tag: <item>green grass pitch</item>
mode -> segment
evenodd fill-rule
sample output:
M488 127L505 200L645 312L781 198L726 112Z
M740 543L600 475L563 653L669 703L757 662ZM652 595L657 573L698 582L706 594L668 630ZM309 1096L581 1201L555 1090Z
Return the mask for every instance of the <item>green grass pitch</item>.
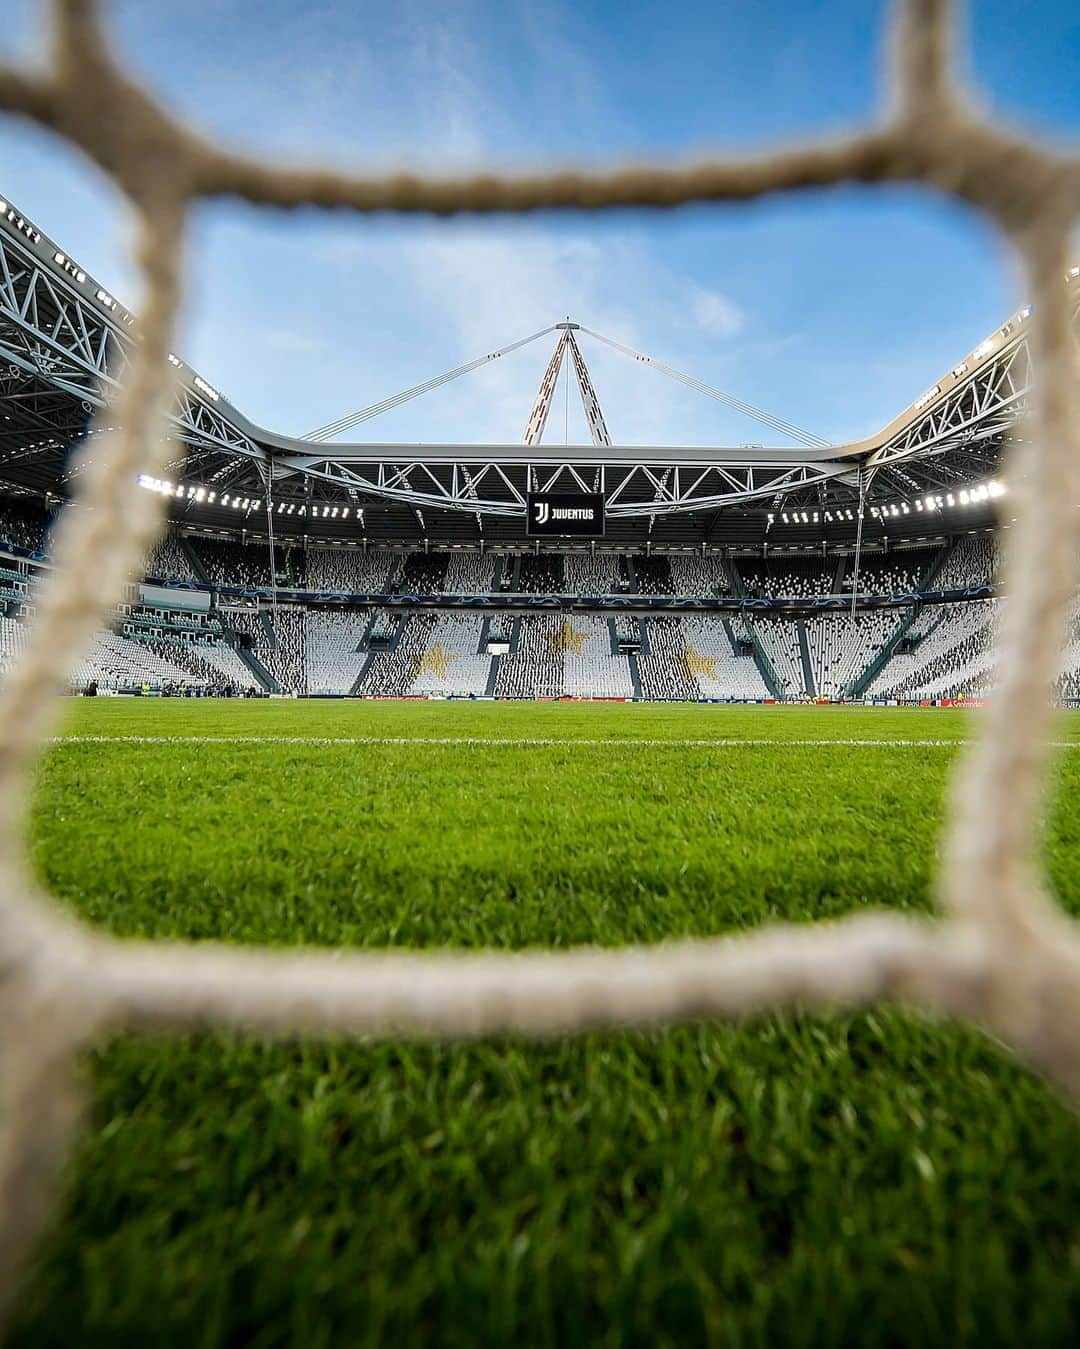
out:
M86 1063L93 1109L62 1212L20 1310L18 1345L332 1346L372 1343L741 1345L1074 1343L1080 1322L1080 1175L1077 1124L1050 1091L977 1033L889 1011L856 1015L776 1015L743 1025L693 1025L656 1033L611 1033L540 1045L505 1039L460 1046L325 1042L273 1046L213 1036L113 1040ZM68 708L66 732L40 767L33 810L33 856L41 877L73 911L117 934L356 946L567 947L740 931L771 920L811 921L866 907L928 907L953 745L940 743L968 735L977 712L499 704L216 703L102 700ZM1065 906L1080 911L1080 752L1060 754L1050 802L1049 872ZM1064 716L1061 738L1080 737L1080 724Z

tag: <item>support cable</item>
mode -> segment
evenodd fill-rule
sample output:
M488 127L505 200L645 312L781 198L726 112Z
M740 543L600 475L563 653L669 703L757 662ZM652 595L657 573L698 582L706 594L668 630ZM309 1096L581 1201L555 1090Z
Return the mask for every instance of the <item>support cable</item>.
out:
M428 392L526 345L556 330L556 325L551 325L522 339L381 401L343 416L307 433L304 439L319 442L324 442L361 423L393 409L410 400Z
M271 595L271 605L276 621L278 606L275 547L273 520L273 504L272 493L273 467L272 462L266 465L265 494L270 571Z
M789 438L801 443L808 448L828 448L831 442L792 423L725 393L656 359L605 336L581 324L580 331L584 332L615 350L635 360L649 364L671 378L722 403L732 409Z
M866 492L866 477L867 471L865 465L860 464L858 468L859 505L854 566L852 581L852 592L851 615L855 615L858 592L859 575Z

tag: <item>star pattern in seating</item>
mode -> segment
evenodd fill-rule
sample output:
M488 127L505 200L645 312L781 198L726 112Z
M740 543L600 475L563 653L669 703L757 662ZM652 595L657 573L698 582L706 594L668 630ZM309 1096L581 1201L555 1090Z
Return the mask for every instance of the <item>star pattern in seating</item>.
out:
M716 658L711 658L703 655L688 645L683 655L683 664L687 678L692 679L699 674L704 674L712 678L716 679Z
M582 648L588 636L587 631L577 632L568 620L564 619L558 630L551 638L549 642L549 651L552 656L562 655L569 652L579 656L583 654Z
M459 658L458 654L446 650L440 642L436 642L418 659L415 678L426 672L432 672L438 680L444 681L447 679L450 664Z

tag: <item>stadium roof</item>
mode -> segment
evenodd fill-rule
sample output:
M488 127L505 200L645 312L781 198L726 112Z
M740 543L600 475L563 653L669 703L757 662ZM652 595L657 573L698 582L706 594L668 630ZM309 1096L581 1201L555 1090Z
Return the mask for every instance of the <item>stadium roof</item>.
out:
M453 546L519 546L525 543L525 499L529 490L603 491L607 499L607 542L619 547L782 546L854 536L861 492L865 497L867 538L938 535L989 523L1003 444L1019 434L1031 379L1027 308L1010 317L873 437L833 446L756 408L748 411L797 446L622 446L611 443L575 334L582 332L734 406L739 401L575 323L560 323L301 438L288 437L255 425L205 377L174 355L177 383L169 430L177 451L159 488L172 496L171 517L181 523L214 530L266 532L268 509L277 535ZM138 336L137 318L12 204L0 200L0 488L63 497L80 466L71 449L108 421L108 408L127 375ZM573 358L593 440L589 445L546 445L540 438L546 416L543 385L522 443L500 445L339 443L330 438L534 339L559 332L546 387L557 359ZM1080 317L1080 267L1063 279L1073 293L1073 314Z

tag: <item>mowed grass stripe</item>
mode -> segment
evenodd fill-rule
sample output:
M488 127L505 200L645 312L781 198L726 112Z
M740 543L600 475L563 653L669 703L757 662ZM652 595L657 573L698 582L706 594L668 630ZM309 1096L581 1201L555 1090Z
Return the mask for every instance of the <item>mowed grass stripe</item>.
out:
M70 1201L23 1309L16 1345L282 1345L451 1344L860 1345L1074 1343L1080 1320L1080 1177L1077 1121L1040 1082L972 1030L882 1010L863 1015L791 1016L536 1044L500 1039L465 1045L315 1042L277 1047L219 1036L122 1038L92 1055L90 1129L75 1166ZM571 706L103 701L69 708L71 730L94 738L54 745L37 769L32 858L40 878L69 910L119 935L375 948L615 945L819 920L872 907L931 908L944 806L957 745L974 731L970 713ZM1048 808L1047 864L1055 892L1070 912L1080 912L1080 756L1060 755Z
M161 734L71 734L51 738L51 744L118 744L141 745L181 744L215 745L244 744L334 746L416 745L477 747L688 748L892 748L954 748L973 744L972 740L953 738L882 738L718 737L706 738L670 737L597 737L581 736L547 737L497 736L321 736L224 733L217 735ZM1049 746L1056 749L1079 749L1080 741L1052 741Z

